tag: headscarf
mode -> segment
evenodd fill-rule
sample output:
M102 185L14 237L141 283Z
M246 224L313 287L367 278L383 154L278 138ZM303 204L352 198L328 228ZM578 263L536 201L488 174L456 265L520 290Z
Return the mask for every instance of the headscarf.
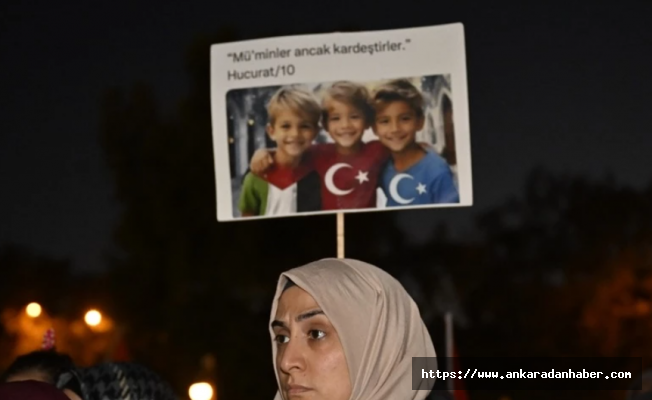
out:
M275 318L279 299L289 279L313 297L338 333L347 362L352 386L351 400L424 400L434 385L434 380L418 380L420 390L413 390L412 357L430 357L428 365L431 370L436 370L435 350L430 336L420 315L417 305L397 280L381 269L360 261L349 259L324 259L282 273L279 279L271 311L270 324ZM276 349L273 329L269 326L272 339L274 369L279 387L280 383L276 362ZM274 400L283 400L282 394L278 391Z
M0 383L0 400L69 400L69 398L61 391L51 384L34 380L27 380L4 383Z

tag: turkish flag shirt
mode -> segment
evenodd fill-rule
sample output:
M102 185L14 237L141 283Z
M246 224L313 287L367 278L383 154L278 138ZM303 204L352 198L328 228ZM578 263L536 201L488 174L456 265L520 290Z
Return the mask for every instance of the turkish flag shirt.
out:
M321 180L321 201L323 210L372 208L376 207L376 191L381 170L390 155L388 151L377 139L363 144L359 153L351 155L342 155L337 152L335 144L319 144L312 146L309 150L314 167Z

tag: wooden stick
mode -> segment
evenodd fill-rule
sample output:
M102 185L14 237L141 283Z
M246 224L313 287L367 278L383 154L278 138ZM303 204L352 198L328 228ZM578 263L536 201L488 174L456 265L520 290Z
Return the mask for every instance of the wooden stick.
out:
M339 212L337 215L337 257L341 259L344 258L344 253L345 255L344 248L344 213Z
M453 324L453 317L452 312L449 311L445 313L445 328L446 350L445 348L447 364L446 368L448 372L453 372L454 365L453 361L454 353ZM448 385L448 389L450 393L454 393L454 383L452 379L449 379Z

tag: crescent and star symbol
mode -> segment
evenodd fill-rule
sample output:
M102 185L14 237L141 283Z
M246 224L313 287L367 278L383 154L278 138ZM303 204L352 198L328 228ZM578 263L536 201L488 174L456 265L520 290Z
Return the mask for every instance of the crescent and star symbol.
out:
M413 197L409 199L403 198L398 192L398 186L400 182L404 179L414 179L410 174L400 173L395 176L391 179L389 186L389 193L393 200L400 204L405 205L409 204L413 202L415 198ZM416 189L419 195L426 193L426 187L423 183L418 183Z
M339 196L343 196L349 194L355 189L353 188L346 190L337 187L334 183L333 179L336 172L343 168L347 168L352 169L353 167L346 163L337 163L330 167L326 173L324 178L324 182L328 190L333 194ZM357 176L354 178L361 184L369 181L368 172L366 172L359 170Z

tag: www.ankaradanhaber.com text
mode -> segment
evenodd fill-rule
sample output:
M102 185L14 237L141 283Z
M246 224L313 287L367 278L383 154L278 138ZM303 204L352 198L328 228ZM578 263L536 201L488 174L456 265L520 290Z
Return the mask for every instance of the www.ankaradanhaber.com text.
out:
M514 372L509 371L505 373L496 372L492 371L490 372L467 369L466 372L458 371L460 372L435 371L422 369L421 375L423 379L468 379L481 378L504 379L535 379L539 378L548 379L597 379L601 378L606 379L631 379L632 376L631 372L613 372L609 373L597 372L589 372L584 369L581 371L555 371L554 369L550 371L524 371L522 370Z

